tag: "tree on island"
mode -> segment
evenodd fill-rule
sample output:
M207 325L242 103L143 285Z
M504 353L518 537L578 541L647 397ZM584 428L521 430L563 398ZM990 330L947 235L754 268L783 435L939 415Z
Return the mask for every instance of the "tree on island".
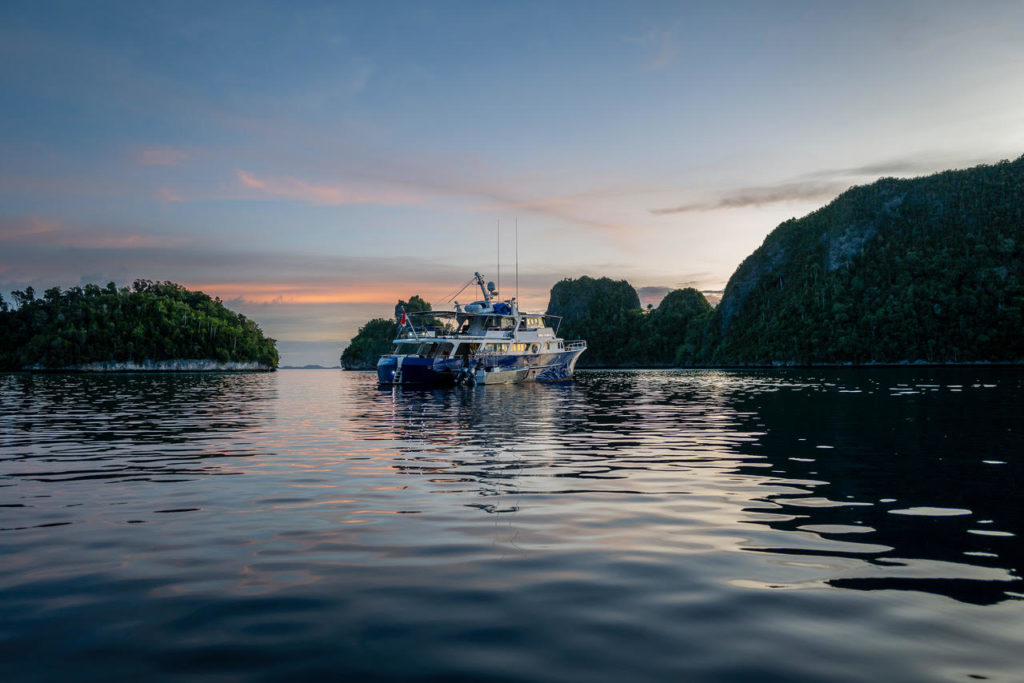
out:
M33 288L13 292L14 307L0 299L0 367L7 370L27 368L60 369L95 363L141 363L174 360L205 360L256 363L269 369L278 366L278 355L275 340L265 337L256 323L225 308L221 300L170 282L136 280L131 288L117 288L113 282L102 288L94 284L62 290L56 287L46 290L41 300L36 298Z
M366 370L375 368L380 356L390 352L392 344L398 333L398 321L401 317L403 310L408 313L427 312L432 310L431 305L418 295L412 295L408 301L399 300L394 309L395 315L394 319L376 318L369 321L362 327L341 354L340 363L345 370Z

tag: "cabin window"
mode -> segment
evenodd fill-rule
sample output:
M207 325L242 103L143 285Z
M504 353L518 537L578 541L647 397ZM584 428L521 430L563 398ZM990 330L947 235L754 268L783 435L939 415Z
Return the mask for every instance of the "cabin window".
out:
M460 343L456 351L456 356L463 356L475 354L480 346L479 343L465 343Z
M416 353L419 342L407 343L400 342L394 345L392 353L400 355L407 355Z
M453 343L439 343L432 346L434 347L430 352L430 357L437 358L445 358L449 356L453 347Z
M521 329L525 329L529 328L532 329L542 327L543 325L542 319L539 317L524 317L521 321Z
M502 353L506 352L508 345L503 343L489 343L483 345L483 349L482 352L492 354L498 353Z
M490 330L513 330L515 327L515 318L509 317L488 317L486 320L486 327Z
M511 345L512 351L517 352L523 352L527 351L529 345L526 343L516 343Z

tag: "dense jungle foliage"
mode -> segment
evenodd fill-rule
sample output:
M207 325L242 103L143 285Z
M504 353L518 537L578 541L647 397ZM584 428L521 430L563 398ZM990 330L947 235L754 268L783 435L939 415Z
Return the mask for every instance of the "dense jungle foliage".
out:
M395 305L395 315L393 319L376 318L369 321L362 327L341 354L340 363L345 370L365 370L374 369L380 356L391 351L392 343L398 333L398 322L404 309L408 313L422 312L432 310L430 304L417 295L413 295L408 302L401 300Z
M1024 159L906 180L887 178L845 192L827 206L803 218L782 223L734 273L703 341L697 360L714 364L915 362L1024 361Z
M912 179L884 178L870 185L851 188L828 205L800 219L781 223L731 276L720 305L713 311L704 296L693 288L670 292L657 308L642 310L636 291L627 282L585 277L563 280L552 288L547 314L564 316L559 335L567 339L587 339L588 347L577 366L725 365L1004 362L1024 362L1024 159ZM380 337L391 339L394 322L370 321L391 327Z
M555 284L551 291L547 313L564 317L558 334L566 339L587 339L588 349L578 360L578 367L656 365L672 365L692 362L699 349L700 340L711 308L703 294L692 288L674 291L668 294L656 309L642 310L637 292L628 282L584 276L578 279L566 279Z
M13 293L14 307L0 297L0 368L7 370L29 367L60 368L95 362L136 362L174 360L203 360L253 362L272 368L279 364L275 340L265 337L254 322L225 308L220 300L173 283L136 280L131 288L117 288L112 282L104 288L91 284L62 291L58 288L47 289L40 299L31 287Z

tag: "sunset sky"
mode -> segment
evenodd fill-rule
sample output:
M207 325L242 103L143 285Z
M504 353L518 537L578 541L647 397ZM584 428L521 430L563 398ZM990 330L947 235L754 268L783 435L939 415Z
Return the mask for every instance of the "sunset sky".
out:
M585 275L624 278L653 297L661 288L721 289L735 268L781 220L809 213L852 185L1015 158L1024 153L1024 2L522 2L198 3L6 2L0 12L0 291L114 281L171 280L222 298L281 342L282 364L336 364L342 346L366 319L388 314L396 299L418 293L438 307L477 270L496 280L497 224L501 226L502 289L512 294L514 221L519 227L520 294L525 306L544 309L550 287L561 278Z

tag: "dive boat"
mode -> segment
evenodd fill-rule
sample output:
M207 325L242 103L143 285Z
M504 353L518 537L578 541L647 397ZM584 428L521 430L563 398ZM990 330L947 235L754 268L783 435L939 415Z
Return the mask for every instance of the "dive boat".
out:
M380 384L431 385L515 383L531 381L564 381L572 379L576 362L587 346L584 340L566 341L556 335L562 317L520 312L516 298L500 301L493 282L485 284L482 276L477 272L469 284L477 283L484 298L461 307L455 300L454 309L411 313L402 312L398 334L391 353L382 356L376 365Z

